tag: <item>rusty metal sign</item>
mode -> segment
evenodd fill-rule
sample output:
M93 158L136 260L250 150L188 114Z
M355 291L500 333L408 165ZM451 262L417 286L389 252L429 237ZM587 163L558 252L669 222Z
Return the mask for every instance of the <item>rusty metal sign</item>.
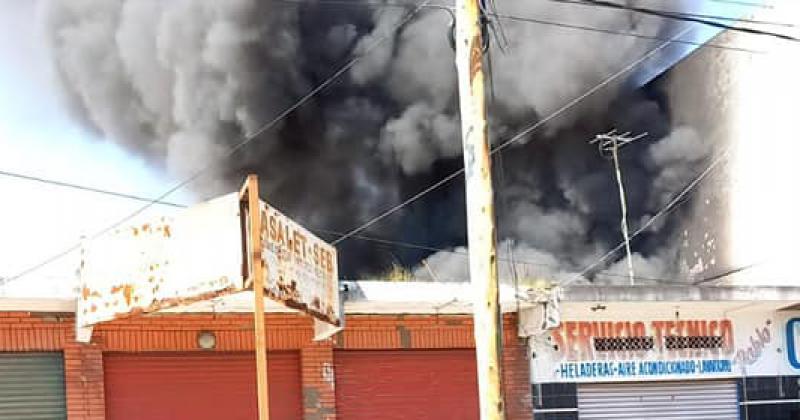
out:
M341 325L339 305L337 260L336 249L266 203L260 201L261 239L265 294L271 298L289 307L306 313L321 321L336 326Z
M138 313L146 313L239 291L243 289L241 232L238 195L234 193L191 207L171 218L163 217L151 221L118 229L83 245L80 274L80 292L77 305L76 326L79 330L101 322Z

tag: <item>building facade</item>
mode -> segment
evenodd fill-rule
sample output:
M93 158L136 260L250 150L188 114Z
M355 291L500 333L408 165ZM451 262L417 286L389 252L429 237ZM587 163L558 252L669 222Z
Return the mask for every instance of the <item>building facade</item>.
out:
M5 301L0 304L0 418L49 418L126 420L131 419L251 419L256 417L256 389L252 315L233 307L214 313L164 313L131 317L97 325L90 344L84 345L74 341L74 303L65 301ZM457 308L441 309L439 313L416 307L420 314L365 313L372 309L355 306L346 318L346 328L330 340L314 343L312 321L306 316L273 307L266 317L271 419L478 419L478 399L471 315ZM517 336L516 313L504 314L502 371L508 419L532 419L532 401L525 342ZM386 311L395 311L399 304L386 303Z
M797 305L800 288L677 287L610 287L580 287L567 289L561 307L561 323L556 329L530 334L531 367L535 419L647 419L787 420L800 418L800 311ZM524 315L526 325L536 327L536 310Z

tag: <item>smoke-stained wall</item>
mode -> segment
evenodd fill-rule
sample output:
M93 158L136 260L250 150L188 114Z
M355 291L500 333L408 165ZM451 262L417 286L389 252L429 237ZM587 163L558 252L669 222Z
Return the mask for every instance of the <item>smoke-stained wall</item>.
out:
M211 196L237 187L244 174L254 171L262 175L263 195L278 208L309 227L345 232L461 167L453 54L447 38L451 16L442 10L425 9L357 63L340 80L229 159L220 159L227 149L271 119L333 73L353 55L361 54L395 26L412 7L327 5L310 0L303 4L247 0L114 1L45 1L41 13L71 112L110 141L120 143L181 178L211 163L215 169L190 186L201 196ZM631 227L638 227L699 172L713 147L698 123L674 117L684 104L676 104L663 80L658 80L635 92L612 85L508 149L496 163L500 241L513 241L514 254L526 276L567 278L620 242L619 208L612 168L586 140L612 128L649 133L647 139L625 149L622 158ZM493 34L492 67L491 133L494 143L505 140L517 130L549 114L662 42L504 20ZM463 182L455 180L369 230L368 234L444 248L464 245ZM463 280L467 275L464 255L389 247L353 239L340 245L342 272L346 277L375 273L394 263L414 267L425 257L429 266L414 270L421 277L430 277L429 267L442 280ZM621 11L543 2L498 2L498 12L664 36L676 32L666 21ZM680 227L673 215L634 241L636 273L644 277L677 276ZM627 281L612 261L611 274L588 273L587 279L609 282Z

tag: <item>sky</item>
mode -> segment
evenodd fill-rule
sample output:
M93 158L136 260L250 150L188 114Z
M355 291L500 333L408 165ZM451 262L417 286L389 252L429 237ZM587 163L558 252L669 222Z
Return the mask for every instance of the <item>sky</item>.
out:
M176 183L164 173L149 166L141 159L128 153L110 142L104 141L71 120L58 94L59 86L47 54L47 48L35 18L37 1L0 0L0 77L0 170L51 179L147 197L157 196ZM82 235L91 235L134 211L145 203L0 176L0 277L8 278L77 243ZM74 252L66 257L7 284L0 289L0 296L67 296L74 287L79 260L78 253ZM191 202L191 195L186 192L179 192L168 199L178 202ZM172 211L169 207L156 206L147 212L162 214Z

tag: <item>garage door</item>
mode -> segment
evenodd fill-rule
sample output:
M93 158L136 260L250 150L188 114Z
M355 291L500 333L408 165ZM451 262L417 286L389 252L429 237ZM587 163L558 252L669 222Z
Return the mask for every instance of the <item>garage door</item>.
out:
M428 419L478 419L478 398L475 355L472 350L438 351L336 351L335 356L337 418L342 420L407 419L423 420Z
M602 419L671 420L683 419L739 420L738 409L736 382L711 381L694 381L690 382L626 383L614 384L587 384L578 386L578 402L579 416L580 420Z
M251 420L257 417L257 399L254 355L250 353L208 353L105 354L104 360L107 420L181 420L186 419L199 420L238 419ZM299 356L297 352L269 353L268 375L271 419L302 419L302 407Z
M0 420L66 419L66 412L63 356L59 353L0 353Z

